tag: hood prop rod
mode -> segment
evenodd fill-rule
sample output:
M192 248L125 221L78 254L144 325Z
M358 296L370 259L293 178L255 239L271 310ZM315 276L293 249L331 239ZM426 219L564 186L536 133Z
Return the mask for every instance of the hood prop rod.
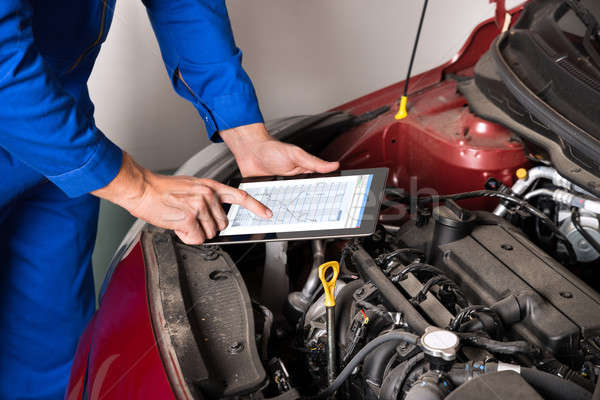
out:
M397 114L395 115L395 119L398 120L404 119L407 115L407 100L409 81L411 74L414 61L419 40L422 27L428 3L428 0L424 0L423 7L419 23L415 40L413 46L412 52L406 77L404 86L404 90L403 95L400 100L400 105Z

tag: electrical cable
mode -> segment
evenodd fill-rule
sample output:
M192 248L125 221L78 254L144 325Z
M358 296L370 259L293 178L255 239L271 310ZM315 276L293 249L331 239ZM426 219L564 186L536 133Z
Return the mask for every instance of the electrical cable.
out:
M365 312L361 309L360 311L356 313L351 322L350 325L351 328L358 319L362 319L361 324L355 331L350 343L346 346L345 353L342 359L342 364L346 364L352 354L353 354L357 344L364 336L366 329L365 329L369 319L365 314L362 313Z
M484 336L470 333L458 333L462 344L485 349L491 353L509 355L521 354L533 356L536 356L540 354L540 349L532 345L525 341L510 341L504 342L491 339Z
M427 294L433 285L447 285L451 287L457 291L459 289L455 283L450 279L442 275L438 275L431 278L423 285L423 288L419 292L414 298L416 301L420 302L425 299Z
M415 262L410 264L407 266L402 268L402 270L398 273L392 273L396 270L393 270L390 274L390 279L394 282L405 279L407 274L413 272L428 272L437 275L446 277L446 275L438 268L426 263Z
M438 268L426 263L414 262L405 267L398 267L390 272L390 280L394 283L405 279L407 274L413 272L427 272L432 274L435 276L428 280L419 294L414 298L418 303L426 294L432 285L437 283L442 284L446 284L450 286L457 297L457 299L461 306L465 306L469 303L458 285ZM393 272L401 268L404 268L399 272Z
M485 306L479 305L474 305L465 308L458 313L453 319L450 323L448 329L455 331L459 331L460 327L465 320L470 317L475 313L482 312L492 316L496 322L501 324L501 320L496 312L490 308Z
M391 251L393 252L386 253L378 257L374 260L381 265L386 265L394 259L403 254L412 254L417 255L420 257L424 257L425 255L423 251L419 249L413 248L401 248Z

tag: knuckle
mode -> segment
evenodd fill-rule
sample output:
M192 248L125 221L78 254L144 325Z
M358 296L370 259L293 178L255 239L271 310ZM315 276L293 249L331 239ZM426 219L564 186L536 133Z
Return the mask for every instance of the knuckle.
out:
M201 222L203 226L206 225L210 225L212 222L212 217L209 213L203 212L205 213L199 213L196 218L197 220Z
M200 185L199 187L198 185L196 192L201 196L209 196L213 194L213 190L210 188L204 185Z
M228 223L228 219L226 215L223 213L217 217L217 221L221 224L226 224Z
M200 198L195 200L193 205L195 210L199 213L201 214L206 212L206 205L203 199Z
M247 201L250 197L250 196L247 192L243 190L239 190L239 195L240 201L244 202Z
M205 214L202 219L202 223L204 227L211 228L214 226L214 223L212 215L206 214Z
M294 146L290 149L292 155L298 157L303 156L304 154L304 152L300 147Z
M236 201L238 199L238 195L235 191L234 193L224 193L220 195L218 199L219 203L224 202L228 203L232 203Z
M195 228L197 225L196 217L194 215L190 214L186 214L186 215L182 222L182 226L184 226L188 232L191 229Z
M214 184L215 182L214 180L206 178L196 178L196 182L201 185L208 187Z

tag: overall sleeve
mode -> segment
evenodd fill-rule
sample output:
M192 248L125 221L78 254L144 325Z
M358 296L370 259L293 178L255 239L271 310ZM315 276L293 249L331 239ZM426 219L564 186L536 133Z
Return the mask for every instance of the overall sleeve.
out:
M120 169L122 156L121 150L104 136L95 126L92 120L77 111L75 100L61 85L36 48L31 25L32 9L29 0L0 0L0 146L27 165L43 174L72 198L105 186L114 178Z
M235 44L224 0L144 0L154 30L160 46L164 62L176 92L193 103L204 121L210 138L215 141L219 140L218 131L263 121L253 85L241 65L242 54Z

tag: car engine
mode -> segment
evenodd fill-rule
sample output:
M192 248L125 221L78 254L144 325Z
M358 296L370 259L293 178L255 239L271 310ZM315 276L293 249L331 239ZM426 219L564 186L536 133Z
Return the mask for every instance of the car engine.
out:
M444 196L411 197L398 188L388 188L377 231L369 237L212 247L183 245L170 234L155 228L147 228L143 239L146 249L156 255L155 272L161 270L159 285L162 293L178 293L172 289L182 287L181 298L171 295L156 300L166 318L182 371L205 396L212 397L394 399L479 399L488 390L504 399L521 390L525 399L590 399L600 366L600 297L590 276L600 257L596 240L598 234L597 199L565 180L553 168L544 166L523 171L510 192L501 188ZM339 261L340 270L335 289L335 306L333 350L328 335L325 298L317 267L330 260ZM458 204L467 198L504 193L495 212L465 209ZM335 362L335 379L328 379L326 372L332 351Z

